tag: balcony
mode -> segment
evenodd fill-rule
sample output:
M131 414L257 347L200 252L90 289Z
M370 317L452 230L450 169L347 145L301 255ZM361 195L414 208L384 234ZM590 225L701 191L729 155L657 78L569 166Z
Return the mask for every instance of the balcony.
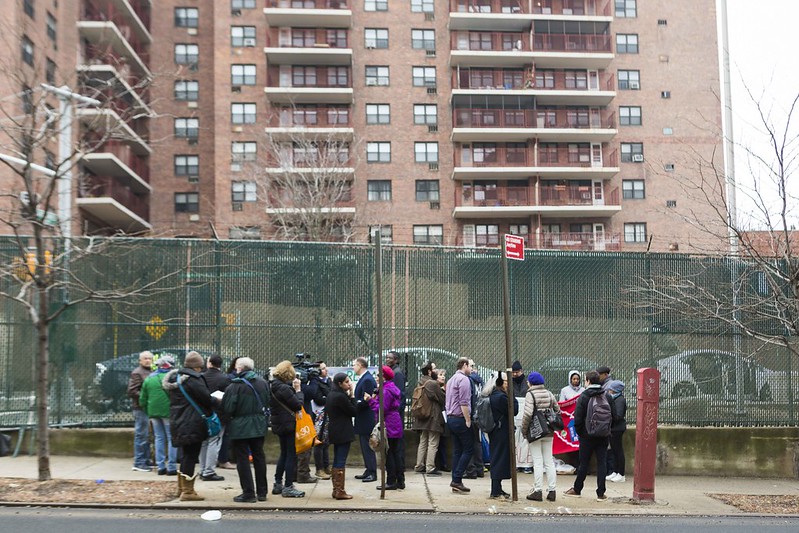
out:
M480 109L454 109L452 140L456 142L474 142L485 141L508 142L525 142L531 138L536 138L541 142L576 141L609 142L615 135L615 114L601 111L597 109L567 109L540 111L517 109Z
M85 108L77 110L76 114L81 123L90 131L103 132L101 138L96 135L94 137L104 141L111 140L127 144L137 155L148 155L153 151L144 137L144 127L133 121L129 124L124 121L117 112L111 109L102 109ZM91 134L88 139L91 140Z
M619 234L610 234L587 232L571 232L549 233L531 236L529 247L535 249L542 249L576 251L612 251L616 252L621 251L621 240Z
M292 28L287 32L283 28L270 31L267 35L267 45L264 50L269 65L350 65L352 61L352 50L349 45L347 30L337 29L314 29Z
M506 179L523 179L531 176L554 177L565 179L608 178L619 172L616 151L600 145L583 145L576 151L565 145L558 145L553 148L541 149L536 150L522 143L512 143L517 146L509 146L493 143L473 143L475 144L455 145L453 179L457 180L501 178Z
M90 153L84 154L81 159L82 165L93 174L114 177L137 194L150 193L152 188L149 184L149 164L147 159L134 153L128 145L115 141L108 141Z
M573 17L612 17L612 0L536 0L532 8L533 15L544 15L549 18L553 15ZM537 19L546 17L535 16L536 20Z
M350 67L316 67L290 66L285 65L278 67L268 67L267 85L264 90L270 102L280 104L351 104L353 100L352 75Z
M122 100L128 107L149 115L153 112L145 100L149 97L147 89L140 86L141 80L133 76L125 75L112 64L86 64L77 66L80 79L80 84L88 89L81 92L97 98L99 92L108 97Z
M532 17L529 13L527 0L450 0L449 26L451 30L485 30L530 31Z
M337 139L348 140L352 139L354 132L351 121L351 111L349 107L288 107L276 109L274 114L269 118L265 132L277 140L290 140L302 136L303 138L314 137L322 139Z
M76 204L87 216L108 228L114 230L120 230L127 233L139 233L151 230L152 226L148 221L149 217L149 195L140 196L112 177L96 176L89 176L81 186Z
M152 40L148 37L137 36L123 13L114 13L113 5L102 9L88 2L84 8L81 19L77 23L80 37L102 52L97 55L101 56L110 48L114 57L123 59L139 72L141 76L149 78L151 73L147 66L149 55L147 51L147 45Z
M267 23L272 27L288 27L292 26L307 27L350 28L352 20L352 12L348 6L347 0L269 0L263 11L266 16Z
M269 202L266 208L266 213L276 215L316 213L327 215L344 215L351 216L356 213L356 202L351 196L350 191L346 191L342 190L334 184L334 189L329 192L329 198L325 199L325 191L319 191L309 203L316 203L329 204L325 206L317 206L313 207L309 206L295 205L294 194L290 192L289 194L282 198L276 197L270 197Z
M152 43L152 37L149 31L151 19L150 6L149 0L107 0L107 6L105 11L109 16L109 20L113 20L117 19L129 21L131 26L137 33L142 41ZM93 3L96 5L102 3L95 0Z
M454 31L450 35L451 46L450 63L452 67L463 65L486 65L514 67L523 67L532 65L534 61L532 53L529 31L522 32Z
M611 33L599 32L591 34L551 33L533 31L532 40L532 47L536 68L572 68L607 69L613 58Z

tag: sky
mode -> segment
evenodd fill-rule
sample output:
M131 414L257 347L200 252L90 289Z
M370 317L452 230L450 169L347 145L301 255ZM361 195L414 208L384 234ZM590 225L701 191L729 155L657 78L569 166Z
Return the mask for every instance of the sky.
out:
M799 93L799 64L795 55L799 15L799 3L795 0L727 0L733 117L733 133L735 142L772 161L773 156L763 135L764 129L759 120L757 110L746 90L747 86L766 111L777 130L785 128L785 118L793 100ZM735 174L739 185L738 202L739 220L745 225L755 204L748 198L753 177L758 177L762 186L772 190L770 203L774 201L775 186L764 173L751 170L750 158L744 147L735 147ZM793 136L799 138L799 108L794 119L795 125L790 130ZM799 228L799 201L793 201L797 209L791 216ZM777 204L771 203L770 210L773 214ZM762 227L763 223L753 219L752 223ZM790 189L798 195L797 184ZM797 147L795 142L792 153L796 154ZM794 179L799 180L799 174Z

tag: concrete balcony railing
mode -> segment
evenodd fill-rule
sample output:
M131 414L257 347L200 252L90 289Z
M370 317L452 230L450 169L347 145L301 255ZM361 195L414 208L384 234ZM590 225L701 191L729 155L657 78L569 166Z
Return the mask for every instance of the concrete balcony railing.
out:
M266 47L291 48L310 48L321 49L334 48L345 49L350 47L348 30L343 29L297 28L291 28L288 32L278 28L272 28L267 32Z
M533 4L532 10L533 14L554 15L591 16L612 16L611 8L614 1L610 0L536 0Z
M543 233L537 236L532 236L529 246L532 248L579 251L621 251L621 240L619 234L600 234L589 232L562 232L560 233Z
M294 67L287 71L283 71L277 67L268 68L267 87L298 88L352 88L352 75L350 67Z
M129 187L125 186L113 177L95 176L91 176L81 188L80 194L80 198L111 198L145 221L149 221L149 196L141 196L134 193Z
M528 206L532 207L547 206L620 206L620 198L618 188L614 188L608 194L604 183L597 190L593 190L593 185L507 185L500 182L497 186L487 190L476 190L472 185L456 187L455 196L455 207L513 207Z
M510 52L531 51L529 33L523 32L489 32L467 31L459 31L450 33L451 41L451 50L466 51L481 51Z
M116 25L120 33L140 59L147 65L149 62L149 53L147 49L150 39L142 36L136 32L135 26L129 18L126 12L115 7L113 2L102 2L95 0L94 2L89 1L84 4L81 16L81 21L100 22L110 22Z
M490 128L565 129L615 129L615 112L594 113L587 109L550 110L544 111L512 109L463 109L459 108L453 110L453 128Z
M321 107L307 107L285 108L276 110L276 114L269 117L267 127L272 128L348 128L352 127L351 112L350 107L319 106Z
M347 0L268 0L266 4L266 8L285 9L338 9L345 10L349 9Z

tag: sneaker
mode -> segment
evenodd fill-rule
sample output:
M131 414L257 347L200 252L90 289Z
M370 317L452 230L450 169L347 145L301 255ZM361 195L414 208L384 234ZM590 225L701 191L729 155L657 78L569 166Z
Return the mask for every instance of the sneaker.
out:
M434 470L436 469L429 471L425 472L425 475L430 476L434 476L434 477L438 476L439 477L443 474L438 470Z
M533 468L529 467L523 469L523 473L528 474L533 474Z
M608 481L613 481L614 477L619 475L614 472L608 474L605 479Z
M566 496L573 497L581 497L581 493L576 491L573 487L571 488L564 492L565 497Z
M274 495L280 495L282 492L284 487L283 483L275 482L273 486L272 493Z
M526 497L527 500L534 501L539 501L539 502L543 501L543 497L542 492L541 490L536 490L536 491L529 493Z
M257 499L255 495L240 494L240 495L234 497L232 501L239 503L256 503Z
M148 467L144 466L145 467L139 466L135 466L135 465L132 467L132 471L141 472L150 472L152 468Z
M608 498L606 494L601 494L603 495L597 495L596 500L598 502L603 502L608 500Z
M287 498L300 498L305 497L305 492L299 490L292 485L284 487L281 493L282 497Z
M613 482L618 483L622 483L626 482L626 477L623 475L617 473L613 479L610 480Z

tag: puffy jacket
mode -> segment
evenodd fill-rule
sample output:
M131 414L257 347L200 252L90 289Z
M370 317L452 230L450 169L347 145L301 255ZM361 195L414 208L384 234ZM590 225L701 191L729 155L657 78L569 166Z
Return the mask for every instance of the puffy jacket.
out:
M350 397L343 391L334 385L328 395L325 410L329 420L329 440L331 444L341 444L353 441L355 437L354 428L352 418L356 415L355 399Z
M383 406L387 438L403 438L403 426L399 411L401 403L401 394L399 389L393 381L384 381L383 394ZM375 416L378 420L379 406L379 397L376 393L368 402Z
M169 418L170 414L170 399L168 393L163 389L162 383L168 372L159 370L149 375L144 381L141 388L139 399L139 404L149 418Z
M270 392L268 383L253 371L246 371L235 377L225 391L222 404L223 410L230 421L226 427L226 432L232 440L264 437L267 432L267 421L262 409L261 401L265 407L270 407ZM245 380L251 384L260 397L260 401L250 387Z
M205 420L188 401L180 389L178 379L186 391L202 411L204 416L211 416L213 412L213 402L203 375L191 369L185 368L178 370L173 370L166 374L161 386L168 392L170 399L170 428L173 446L180 447L200 443L208 438L207 426Z
M296 429L296 413L300 411L304 403L304 396L302 392L296 392L292 386L278 379L274 379L271 383L271 394L272 398L271 407L271 425L273 433L277 435L293 434Z
M554 395L546 389L544 384L532 386L528 391L525 397L522 419L521 428L522 435L527 435L528 429L531 422L534 411L534 407L540 411L551 407L555 412L560 412L560 408Z

